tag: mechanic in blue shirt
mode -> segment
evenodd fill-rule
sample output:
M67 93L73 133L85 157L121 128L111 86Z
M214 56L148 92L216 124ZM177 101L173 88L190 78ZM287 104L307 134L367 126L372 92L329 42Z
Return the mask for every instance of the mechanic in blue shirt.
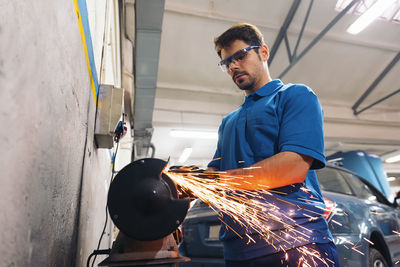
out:
M214 158L209 164L210 169L224 171L238 179L234 180L237 184L236 189L253 190L269 188L274 190L264 196L265 200L278 206L281 212L290 217L293 227L300 233L298 237L286 242L275 240L273 246L262 238L257 238L258 233L236 223L228 216L223 217L224 222L233 229L228 229L225 224L221 227L220 238L224 246L225 266L302 266L305 261L312 266L316 265L304 256L304 251L318 252L325 263L317 260L318 266L338 266L337 252L326 221L322 216L324 203L314 170L325 167L323 128L323 113L317 97L309 87L301 84L284 84L279 80L271 80L267 63L269 53L261 32L254 25L242 23L233 26L213 40L218 54L222 61L218 64L232 79L235 84L245 93L244 103L236 110L224 117L220 126L218 143ZM279 237L286 233L283 225L272 222L269 226L271 231ZM238 236L249 232L256 242L251 242ZM300 238L302 232L307 238Z

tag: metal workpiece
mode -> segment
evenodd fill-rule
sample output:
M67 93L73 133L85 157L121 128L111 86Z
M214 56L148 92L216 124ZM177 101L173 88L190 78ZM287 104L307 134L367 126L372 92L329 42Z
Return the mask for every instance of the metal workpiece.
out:
M190 199L178 199L178 193L175 184L169 177L162 173L167 163L163 160L152 158L147 158L132 162L121 170L118 173L111 184L108 196L108 200L107 204L110 215L115 225L126 235L134 239L142 241L150 241L163 238L174 232L184 219L188 211Z

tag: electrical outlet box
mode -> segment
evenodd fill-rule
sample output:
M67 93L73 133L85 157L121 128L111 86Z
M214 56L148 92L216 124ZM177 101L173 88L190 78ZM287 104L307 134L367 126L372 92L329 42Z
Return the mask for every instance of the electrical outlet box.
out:
M115 130L120 120L122 120L123 108L124 92L123 88L116 88L111 85L100 85L98 95L97 111L95 131L95 138L98 148L112 148L114 143L113 141L114 135Z

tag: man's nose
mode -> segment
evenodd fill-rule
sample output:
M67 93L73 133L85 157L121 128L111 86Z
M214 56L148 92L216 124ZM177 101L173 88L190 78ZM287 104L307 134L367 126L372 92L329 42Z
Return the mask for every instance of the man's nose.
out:
M236 60L232 60L232 61L229 65L228 69L229 73L233 73L234 70L238 70L239 69L239 65L237 61Z

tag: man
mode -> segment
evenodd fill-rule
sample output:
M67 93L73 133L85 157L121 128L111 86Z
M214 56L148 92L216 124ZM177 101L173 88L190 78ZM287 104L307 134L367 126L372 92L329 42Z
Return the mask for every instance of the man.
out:
M231 77L233 81L245 93L245 100L241 107L224 117L219 128L219 138L214 160L209 163L210 169L225 171L234 178L235 189L255 190L268 188L272 194L265 195L265 201L278 204L281 214L289 216L298 238L267 241L262 238L257 238L260 234L235 222L228 216L223 217L224 224L221 228L220 237L223 244L226 266L300 266L306 261L313 266L312 255L317 255L317 266L338 266L337 253L326 221L322 216L324 204L314 169L323 168L325 164L323 132L323 113L317 97L308 86L297 84L284 84L279 80L271 80L267 64L269 53L259 30L251 24L241 23L230 28L214 40L216 50L221 60L219 66ZM281 224L272 222L270 226L271 233L281 237L285 232L285 228ZM242 237L249 232L254 242ZM306 251L314 253L306 255Z

